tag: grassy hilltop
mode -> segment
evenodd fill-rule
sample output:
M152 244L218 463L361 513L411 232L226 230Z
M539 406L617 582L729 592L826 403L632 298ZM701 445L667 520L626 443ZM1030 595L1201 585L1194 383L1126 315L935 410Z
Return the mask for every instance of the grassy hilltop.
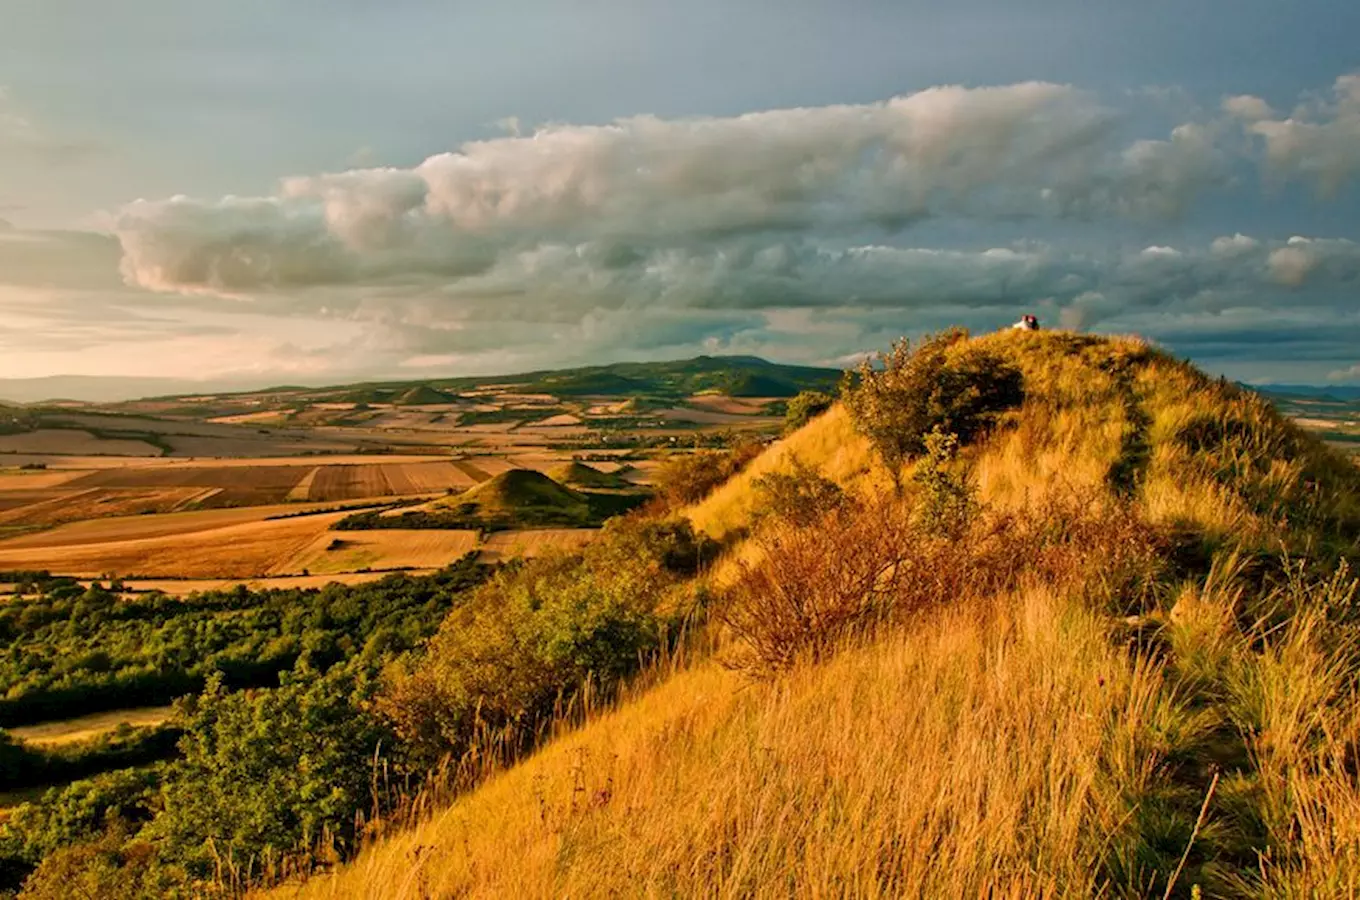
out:
M0 612L0 896L374 898L672 896L1333 898L1360 895L1360 648L1354 565L1360 554L1360 468L1242 387L1213 379L1138 340L1009 331L972 339L957 331L894 349L831 396L805 392L786 403L792 431L768 444L751 428L714 450L668 448L617 471L548 454L471 477L490 457L409 464L405 480L467 476L435 499L402 508L316 513L277 524L324 518L307 559L455 538L503 548L433 572L316 588L206 590L180 599L18 570ZM162 724L59 745L40 741L52 721L153 706ZM760 403L713 397L684 382L689 412L738 419ZM527 534L541 543L538 557L499 564ZM633 487L639 470L655 494L641 509Z
M949 345L937 369L963 386L936 406L966 403L987 366L1018 370L1024 389L1019 405L989 410L985 427L956 450L936 441L895 472L843 403L769 449L685 514L729 549L707 576L717 592L700 647L671 660L617 704L435 812L373 844L337 872L279 890L286 897L579 896L1093 896L1342 897L1360 892L1360 718L1353 563L1360 534L1360 471L1251 395L1133 340L1004 332ZM778 514L777 485L826 500L817 517Z

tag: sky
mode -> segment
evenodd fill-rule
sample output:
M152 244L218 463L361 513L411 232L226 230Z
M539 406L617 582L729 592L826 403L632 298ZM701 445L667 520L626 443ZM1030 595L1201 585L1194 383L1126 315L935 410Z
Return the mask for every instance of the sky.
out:
M329 0L123 0L0 0L0 379L63 375L177 379L232 386L482 374L619 360L733 354L842 366L894 340L957 324L985 332L1034 312L1046 326L1143 335L1215 373L1254 382L1360 383L1360 44L1360 5L1348 0L1154 0L750 1L510 0L501 3Z

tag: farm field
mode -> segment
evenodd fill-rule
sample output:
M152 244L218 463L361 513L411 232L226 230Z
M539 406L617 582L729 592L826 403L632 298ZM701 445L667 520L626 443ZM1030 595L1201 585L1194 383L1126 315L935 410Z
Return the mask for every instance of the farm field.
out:
M581 543L590 531L563 527L492 533L480 542L475 532L410 529L334 532L329 527L357 507L402 501L440 502L519 468L559 477L575 459L596 468L600 477L616 475L615 486L646 488L660 457L730 430L774 435L781 421L772 414L785 395L732 396L725 385L740 386L747 370L786 385L832 383L835 373L705 358L678 364L623 365L492 379L454 379L443 383L300 388L27 410L10 422L19 429L0 436L0 570L39 569L86 578L120 576L141 588L162 587L180 592L247 581L290 587L380 577L379 569L429 570L473 551L492 561Z
M471 530L432 530L382 529L364 531L322 532L293 556L276 566L271 574L313 573L319 575L352 572L364 569L436 569L454 561L478 548L478 532Z
M121 535L99 542L66 543L43 546L37 539L18 547L0 541L0 570L46 570L56 573L90 577L125 576L211 578L247 578L267 574L291 559L346 512L334 512L272 520L253 521L183 533L125 540Z
M193 505L206 506L214 496L221 493L218 489L191 486L147 487L128 490L105 490L97 488L51 490L26 498L13 494L0 496L0 526L50 526L96 518L174 512ZM11 508L4 509L15 498L21 503Z
M263 521L275 517L328 509L332 504L285 504L225 509L205 510L155 515L106 518L69 523L47 531L15 537L0 543L0 552L24 548L40 548L88 545L116 541L186 535L246 523Z
M15 737L35 745L53 746L90 739L113 730L124 724L135 727L160 725L171 717L174 708L170 706L158 706L102 712L64 720L51 721L36 725L16 727L9 730Z
M72 455L149 456L160 456L162 451L158 447L141 440L113 438L100 438L87 431L72 429L41 429L23 433L0 436L0 454L49 454Z

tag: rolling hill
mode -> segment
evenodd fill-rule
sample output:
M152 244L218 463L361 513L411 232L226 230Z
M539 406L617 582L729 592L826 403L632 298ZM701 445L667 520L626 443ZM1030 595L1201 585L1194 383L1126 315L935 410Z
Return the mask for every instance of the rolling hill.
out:
M1360 470L1285 419L1257 395L1218 381L1139 342L1052 333L991 335L951 347L950 361L981 358L1022 372L1025 400L949 464L977 503L969 529L955 538L915 537L893 569L892 607L770 675L742 670L743 637L775 599L840 596L837 578L882 531L883 510L923 510L942 475L916 460L895 480L841 405L779 442L685 515L730 547L709 579L719 598L706 647L662 665L616 703L412 825L381 838L336 872L280 889L278 897L576 896L1271 897L1344 897L1360 892L1360 791L1352 766L1360 735L1353 564L1360 558ZM761 474L796 474L795 462L837 483L864 511L800 532L758 518ZM793 618L785 636L806 635L814 620Z
M560 484L576 487L599 489L621 489L631 487L630 482L614 473L607 473L581 462L573 461L556 467L549 471L548 475Z
M511 521L529 523L586 523L591 516L587 497L537 471L525 469L510 469L444 503L468 511L477 517L489 521Z
M502 375L439 378L417 381L379 381L319 388L282 387L220 395L237 396L244 394L272 395L298 393L313 401L413 404L449 403L456 393L494 387L529 394L548 394L559 397L606 396L678 399L705 392L721 393L736 397L786 398L806 389L833 390L841 377L841 370L773 363L756 357L738 356L702 356L685 360L658 362L633 362Z

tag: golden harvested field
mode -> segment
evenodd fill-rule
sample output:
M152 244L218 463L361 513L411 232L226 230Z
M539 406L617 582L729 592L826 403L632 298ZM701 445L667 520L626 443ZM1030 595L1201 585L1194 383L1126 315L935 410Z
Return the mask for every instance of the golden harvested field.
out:
M390 495L394 492L384 474L384 466L375 464L364 465L324 466L314 477L308 493L309 500L347 500L362 497Z
M79 493L78 491L55 489L12 489L0 493L0 524L5 521L4 512L35 504L42 503Z
M687 403L697 408L719 413L733 415L757 416L764 413L767 406L777 398L738 398L720 394L698 394L688 398Z
M171 717L174 708L170 706L160 706L108 711L65 720L45 722L37 725L19 727L8 729L12 735L31 744L53 746L90 739L115 729L124 724L135 726L152 726L161 724Z
M287 439L274 436L242 437L176 435L168 435L163 438L173 449L174 455L181 457L203 457L217 459L235 458L242 460L269 458L272 463L274 457L308 452L349 452L356 449L355 442L349 440Z
M548 427L555 428L579 426L583 425L583 421L580 417L567 413L562 413L531 423L535 427Z
M484 460L480 458L476 461L468 460L454 460L452 464L456 467L475 483L480 483L491 478L492 474L482 467L481 464Z
M598 531L594 529L559 528L555 529L532 529L497 532L490 535L483 544L479 558L483 562L501 562L518 557L533 557L552 550L574 550L584 545L597 535Z
M380 530L327 532L316 536L296 554L281 562L271 571L276 574L305 572L323 574L354 571L359 569L438 568L447 565L478 548L478 534L472 530L432 530L378 529Z
M35 471L8 472L0 473L0 494L5 494L17 490L28 490L50 488L59 486L82 475L77 471L50 471L41 470Z
M204 503L214 507L273 503L284 500L306 471L294 466L257 465L250 467L210 467L188 468L149 467L97 471L69 483L73 487L130 488L137 487L186 487L219 489ZM377 490L373 495L385 493Z
M761 418L748 414L734 414L706 409L694 409L675 407L658 410L657 415L668 422L682 422L703 425L755 425L761 423Z
M0 453L78 455L160 456L162 450L141 440L99 438L89 432L73 429L39 429L31 432L0 436Z
M195 504L209 504L220 491L213 488L189 487L147 487L149 488L116 489L54 490L51 496L0 512L0 525L47 526L92 519L170 512Z
M387 464L383 466L384 473L394 493L399 494L438 493L450 488L461 490L474 486L477 482L464 471L448 460L436 462L397 464Z
M271 457L264 461L256 458L222 459L212 459L211 468L254 468L264 465L272 467L286 466L307 467L338 465L364 465L379 462L385 465L448 461L448 455L423 453L383 455L379 457L369 454L317 454ZM159 458L161 459L139 461L139 465L170 469L201 468L205 466L205 461L174 458ZM101 468L100 463L87 463L83 468Z
M328 507L332 504L282 504L276 505L194 511L142 516L115 517L67 523L48 531L11 538L0 542L0 551L18 550L22 548L41 548L64 547L191 534L236 525L263 521L272 516L289 515Z
M182 534L89 543L40 546L0 543L0 569L47 569L56 573L94 577L111 575L168 578L247 578L261 576L285 564L346 513L336 512L274 520L256 521ZM35 541L47 535L32 535Z
M309 497L312 485L321 467L313 467L291 488L285 499L289 501L301 501L305 500Z

